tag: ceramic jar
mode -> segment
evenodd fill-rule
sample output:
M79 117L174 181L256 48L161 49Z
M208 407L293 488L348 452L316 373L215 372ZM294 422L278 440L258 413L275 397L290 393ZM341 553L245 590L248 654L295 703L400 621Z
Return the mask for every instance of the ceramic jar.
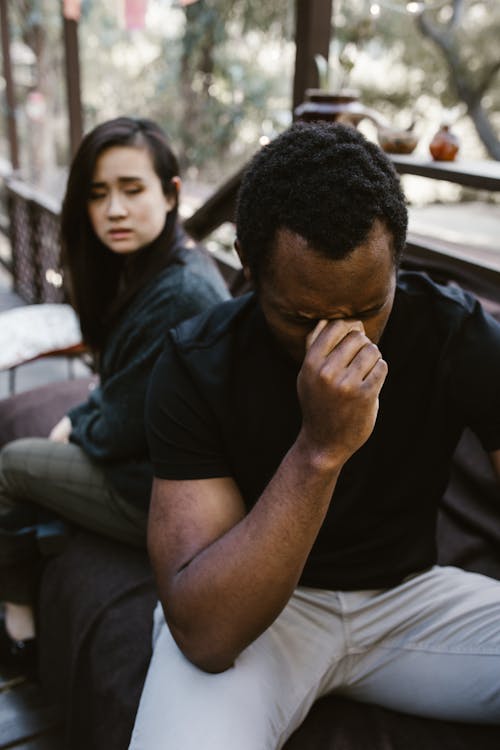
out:
M365 117L371 117L372 112L359 101L359 92L355 90L341 90L336 93L321 89L307 89L305 93L305 101L294 109L294 119L308 122L322 120L332 122L340 122L356 126Z
M434 160L447 161L453 161L455 158L459 150L459 143L458 139L450 130L449 126L445 125L442 125L430 142L429 149Z

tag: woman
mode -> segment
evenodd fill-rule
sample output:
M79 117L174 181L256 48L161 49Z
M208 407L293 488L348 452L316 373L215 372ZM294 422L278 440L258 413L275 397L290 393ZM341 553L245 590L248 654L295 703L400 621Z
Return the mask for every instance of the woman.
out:
M30 438L11 442L0 452L0 599L8 600L0 627L0 664L29 670L34 667L36 641L32 606L40 557L40 529L48 511L91 530L136 545L143 545L152 478L143 423L143 410L148 377L169 328L229 295L213 261L182 232L177 220L180 181L177 162L160 127L148 120L121 117L98 126L84 138L71 166L61 217L62 258L72 301L79 317L84 341L93 355L101 381L85 402L69 411L53 428L48 439Z

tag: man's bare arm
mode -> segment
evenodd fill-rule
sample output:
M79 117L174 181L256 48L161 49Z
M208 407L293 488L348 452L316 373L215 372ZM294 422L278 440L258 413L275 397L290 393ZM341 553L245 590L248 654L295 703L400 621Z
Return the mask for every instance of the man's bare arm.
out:
M339 321L318 326L309 341L309 348L298 379L298 390L303 416L301 431L258 501L247 515L239 490L231 478L185 481L155 480L149 522L149 548L166 617L175 639L186 656L204 670L217 672L228 668L243 649L263 632L281 612L293 592L326 513L341 469L346 461L366 440L372 432L378 408L378 396L387 372L377 347L366 338L360 323Z

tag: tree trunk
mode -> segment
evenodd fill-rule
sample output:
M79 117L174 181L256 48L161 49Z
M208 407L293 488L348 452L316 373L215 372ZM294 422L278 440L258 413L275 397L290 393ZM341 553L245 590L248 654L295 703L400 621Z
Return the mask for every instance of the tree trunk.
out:
M183 49L181 61L181 104L183 112L183 143L179 154L180 168L184 168L191 163L190 154L191 148L195 142L199 127L199 115L209 95L208 91L211 81L214 68L214 61L213 57L218 19L217 12L201 3L197 3L186 8L186 27L183 42ZM200 79L202 83L201 90L192 86L193 82Z
M492 159L500 160L500 143L486 112L481 103L482 96L486 89L485 83L474 86L464 71L464 65L461 60L455 44L453 32L454 28L459 22L461 16L463 0L456 0L453 4L453 14L449 24L442 31L430 22L425 12L416 18L417 25L422 35L433 42L443 55L449 72L451 81L456 91L458 98L466 104L468 114L472 121L480 139ZM493 82L495 75L490 75L487 80Z

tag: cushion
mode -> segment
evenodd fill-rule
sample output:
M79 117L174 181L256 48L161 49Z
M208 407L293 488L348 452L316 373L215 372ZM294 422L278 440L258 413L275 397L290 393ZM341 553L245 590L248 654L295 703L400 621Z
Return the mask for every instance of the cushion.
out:
M54 425L62 418L69 408L85 400L88 395L89 387L94 380L91 378L80 378L56 383L53 383L0 400L0 447L13 440L26 437L46 437Z
M81 333L78 319L75 312L71 306L66 304L35 304L11 309L0 313L0 370L8 369L48 354L70 353L81 348Z

